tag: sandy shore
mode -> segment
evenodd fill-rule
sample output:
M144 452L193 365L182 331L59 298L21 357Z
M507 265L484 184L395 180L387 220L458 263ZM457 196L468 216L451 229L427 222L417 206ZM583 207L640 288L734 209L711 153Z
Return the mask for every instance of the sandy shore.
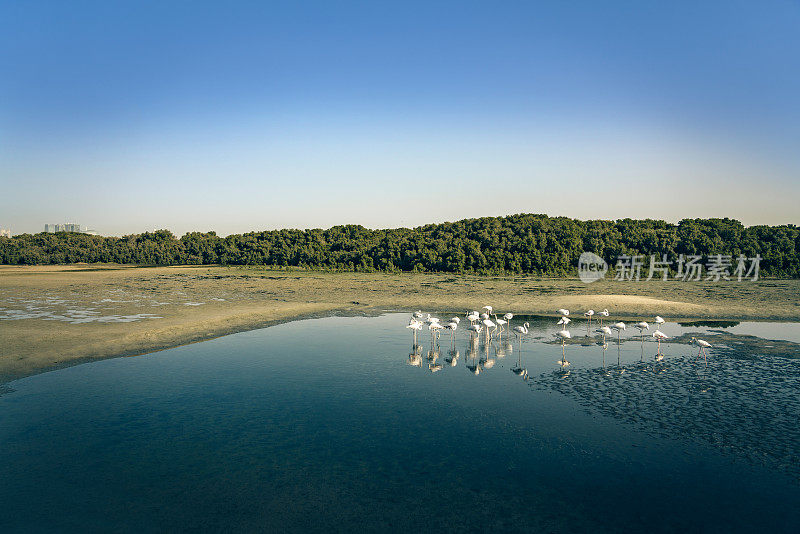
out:
M615 317L627 319L659 314L669 319L800 320L800 280L764 280L756 282L626 282L602 281L587 285L576 279L547 279L531 277L485 277L439 274L379 274L284 271L247 267L163 267L75 266L0 267L0 383L53 368L93 359L141 354L299 318L339 313L375 313L380 311L420 309L461 312L491 303L497 310L520 314L552 315L561 306L575 310L608 308Z

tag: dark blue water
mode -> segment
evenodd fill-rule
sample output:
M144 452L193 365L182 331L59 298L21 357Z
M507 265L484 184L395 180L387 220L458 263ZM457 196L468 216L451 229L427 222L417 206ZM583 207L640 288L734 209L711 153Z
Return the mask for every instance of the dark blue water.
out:
M412 342L404 314L367 318L331 318L296 322L139 357L99 361L15 381L0 400L0 532L173 531L196 530L329 531L483 530L629 532L633 531L796 532L800 529L800 484L789 464L798 461L794 439L759 445L772 452L758 461L759 436L738 439L736 448L701 434L707 427L674 420L635 397L653 384L686 389L685 414L706 405L724 435L728 401L719 394L729 386L721 369L690 366L688 346L666 347L667 358L658 365L652 359L656 344L629 342L606 349L589 343L565 347L573 366L563 374L557 364L562 347L529 340L521 346L494 343L471 352L465 331L456 339L457 365L448 365L450 341L443 335L435 362L426 331L420 335L421 366L408 365ZM766 414L791 432L800 418L791 399ZM637 402L648 416L644 422L628 420L622 415L637 412ZM528 381L510 371L520 365L528 369ZM484 367L477 377L467 367L476 365Z

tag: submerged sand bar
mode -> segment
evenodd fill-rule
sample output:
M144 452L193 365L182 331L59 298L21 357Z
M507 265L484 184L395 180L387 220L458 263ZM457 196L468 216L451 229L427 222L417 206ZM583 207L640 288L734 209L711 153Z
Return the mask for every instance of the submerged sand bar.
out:
M774 280L718 282L643 281L633 282L600 281L588 285L574 278L505 277L441 274L332 273L294 270L290 271L251 267L188 266L174 267L140 267L105 265L77 265L69 266L0 266L0 383L47 369L92 359L141 354L299 318L337 313L373 313L384 310L436 310L460 312L490 304L503 313L552 315L561 306L577 311L608 308L615 317L628 319L661 315L668 319L761 320L800 320L800 280Z

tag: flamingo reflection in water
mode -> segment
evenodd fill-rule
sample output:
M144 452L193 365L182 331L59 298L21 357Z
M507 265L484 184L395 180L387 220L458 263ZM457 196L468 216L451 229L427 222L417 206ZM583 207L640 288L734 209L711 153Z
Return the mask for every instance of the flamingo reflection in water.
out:
M466 366L467 370L468 370L477 376L481 371L481 367L478 361L479 337L476 335L470 337L469 343L466 354L467 365ZM472 363L469 363L470 359Z
M451 349L448 353L448 357L444 360L449 366L454 367L458 364L458 362L460 355L459 351L455 349Z
M408 357L408 364L412 366L421 367L421 356L422 346L418 344L414 343L412 346L412 350Z
M516 367L512 368L511 372L520 377L524 380L528 380L528 372L526 368L522 367L521 356L521 350L518 353L518 361ZM511 348L510 342L508 345L509 349Z
M480 364L483 370L485 370L493 368L496 362L496 358L491 358L489 353L490 345L487 338L487 342L484 346L484 350L482 358L480 360Z

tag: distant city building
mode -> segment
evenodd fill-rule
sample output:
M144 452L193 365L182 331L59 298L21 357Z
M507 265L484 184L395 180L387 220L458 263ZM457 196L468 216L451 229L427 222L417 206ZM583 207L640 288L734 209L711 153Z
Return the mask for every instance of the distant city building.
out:
M83 233L91 235L99 235L95 230L88 229L87 227L83 227L79 224L75 223L65 223L63 224L44 224L44 231L47 233L66 232L70 232Z
M6 237L10 238L11 236L11 231L8 229L0 229L0 237Z

